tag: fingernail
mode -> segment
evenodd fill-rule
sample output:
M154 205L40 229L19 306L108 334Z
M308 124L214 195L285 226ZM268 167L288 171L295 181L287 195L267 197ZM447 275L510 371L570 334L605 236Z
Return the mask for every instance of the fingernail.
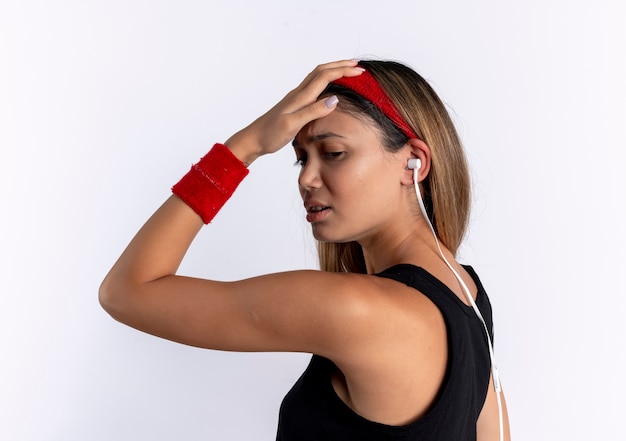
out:
M355 69L359 71L364 72L366 69L362 67L358 66L356 66Z
M328 109L332 108L336 106L338 102L339 101L337 96L335 95L329 97L324 100L324 103Z

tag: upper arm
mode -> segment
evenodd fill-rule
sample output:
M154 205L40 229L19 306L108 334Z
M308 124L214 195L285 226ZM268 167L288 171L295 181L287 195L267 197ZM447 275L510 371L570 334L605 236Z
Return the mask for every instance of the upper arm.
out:
M164 338L190 345L221 350L248 351L292 351L316 353L330 357L341 354L358 338L364 338L370 327L366 325L373 310L369 294L376 285L372 276L314 271L295 271L268 275L234 282L220 282L177 276L168 276L135 286L130 292L112 296L113 300L103 305L114 318L138 329ZM114 286L106 286L106 280L102 290L116 290Z

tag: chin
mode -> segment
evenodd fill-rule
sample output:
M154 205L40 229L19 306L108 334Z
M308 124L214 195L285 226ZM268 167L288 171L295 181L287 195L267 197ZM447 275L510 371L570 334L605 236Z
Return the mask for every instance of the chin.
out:
M314 238L318 241L323 242L337 242L333 234L329 234L329 232L327 231L322 231L325 230L318 225L313 224L312 227L312 234Z
M356 240L353 236L349 236L340 234L336 231L326 231L322 228L316 227L315 224L312 228L312 232L313 236L316 240L320 242L337 243L346 243L351 242Z

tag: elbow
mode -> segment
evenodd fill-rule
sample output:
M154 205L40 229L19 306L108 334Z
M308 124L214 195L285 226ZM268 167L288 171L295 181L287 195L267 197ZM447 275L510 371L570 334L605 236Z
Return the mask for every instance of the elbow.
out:
M115 319L119 321L125 308L124 303L125 305L124 298L127 297L123 295L124 289L112 280L110 276L107 276L100 285L98 292L98 299L101 306L105 311Z
M108 276L103 281L100 286L98 292L98 299L101 307L108 313L113 316L113 310L114 298L113 291Z

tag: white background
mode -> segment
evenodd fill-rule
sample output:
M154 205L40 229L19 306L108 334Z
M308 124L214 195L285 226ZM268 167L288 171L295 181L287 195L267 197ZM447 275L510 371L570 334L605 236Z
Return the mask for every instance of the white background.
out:
M622 0L539 0L515 1L476 0L334 1L46 1L0 1L0 440L273 440L279 403L309 359L303 354L231 354L189 348L139 333L112 320L97 304L98 283L137 229L169 194L169 188L215 141L222 141L271 106L317 64L341 58L375 57L405 61L429 79L451 110L470 157L475 191L471 230L460 259L475 266L489 292L495 309L496 349L508 400L515 440L623 440L625 317L624 251L625 239L626 18ZM316 266L315 256L296 189L292 153L288 150L257 162L235 196L195 242L180 270L184 274L230 280L268 272Z

